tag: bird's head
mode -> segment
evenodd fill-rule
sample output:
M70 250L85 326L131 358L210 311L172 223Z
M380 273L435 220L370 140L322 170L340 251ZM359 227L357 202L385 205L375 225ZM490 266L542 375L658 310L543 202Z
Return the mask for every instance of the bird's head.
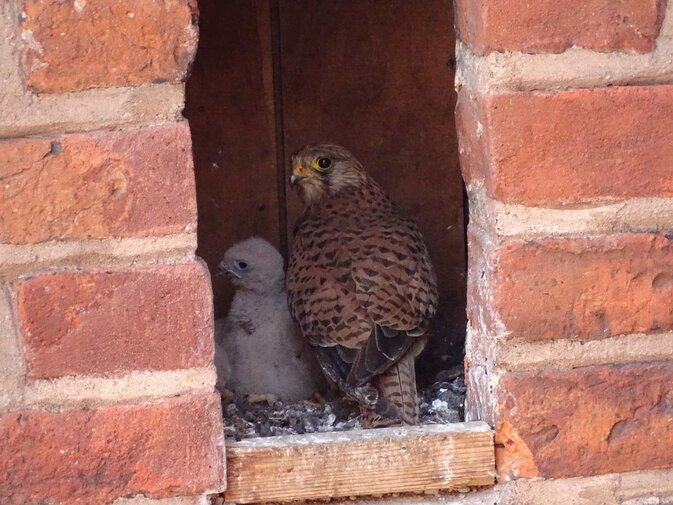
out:
M253 237L236 244L226 251L222 260L217 267L229 275L233 283L238 287L258 292L267 292L282 289L284 285L283 259L279 252L266 240L257 237Z
M365 181L366 176L362 166L350 152L341 146L328 144L306 146L292 156L292 173L290 179L290 184L298 188L301 197L305 204L310 205L325 197L333 195L345 189L361 185Z

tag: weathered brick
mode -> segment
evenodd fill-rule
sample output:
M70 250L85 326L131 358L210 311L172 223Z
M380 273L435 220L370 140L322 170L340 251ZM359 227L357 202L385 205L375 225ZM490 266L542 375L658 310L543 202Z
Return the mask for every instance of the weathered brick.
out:
M591 340L622 334L673 330L673 237L653 234L629 234L577 239L548 239L510 242L504 245L490 244L474 232L469 235L470 261L468 285L468 318L479 330L512 339L545 340L564 338Z
M195 189L189 128L185 122L162 126L120 131L99 131L91 133L62 135L58 137L11 139L0 142L0 243L31 243L57 239L76 239L158 235L196 229Z
M199 263L167 265L105 272L63 272L43 275L20 282L16 287L19 318L28 378L41 379L75 375L112 375L134 370L169 370L208 366L213 360L212 296L208 271L204 264Z
M26 83L37 92L56 93L81 90L94 87L129 86L169 80L178 81L184 78L195 52L198 37L196 0L117 0L113 2L77 0L26 0L23 5L22 21L19 28L24 45L22 53L22 65Z
M470 390L469 395L490 395L495 411L486 415L496 426L496 458L501 479L538 476L556 478L673 467L673 451L669 450L673 443L673 363L642 363L617 366L597 366L561 371L557 370L505 373L496 381L492 392ZM477 383L468 380L472 387Z
M515 92L491 95L481 94L473 95L466 87L460 91L457 117L462 165L465 178L471 182L483 181L490 196L508 203L557 207L570 204L653 196L673 196L673 85L636 86L553 92Z
M222 422L220 402L218 395L177 397L157 404L102 408L95 410L70 410L56 413L36 411L26 411L0 415L0 502L7 505L22 505L44 503L58 503L62 505L84 505L108 503L118 497L142 494L155 498L201 494L223 489L224 483L224 455Z
M484 54L494 51L519 51L529 53L558 53L576 45L603 52L622 51L645 53L653 49L662 24L666 0L585 0L581 2L559 2L555 0L512 0L505 2L501 0L456 0L456 14L459 36L476 54Z

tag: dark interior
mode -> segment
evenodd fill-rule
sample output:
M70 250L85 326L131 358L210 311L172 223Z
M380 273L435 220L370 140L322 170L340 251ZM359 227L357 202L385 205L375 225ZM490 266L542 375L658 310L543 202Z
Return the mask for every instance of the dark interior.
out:
M466 282L464 193L459 169L454 114L454 33L450 0L235 0L200 0L200 43L187 88L186 110L193 136L199 218L198 251L213 273L225 250L235 243L256 234L275 244L286 257L292 226L301 208L299 199L287 186L290 154L308 143L326 142L339 143L350 149L404 210L420 224L439 278L441 303L430 343L418 361L419 384L431 379L437 371L462 360L465 326L465 286ZM216 317L225 317L231 297L231 286L226 278L212 276Z

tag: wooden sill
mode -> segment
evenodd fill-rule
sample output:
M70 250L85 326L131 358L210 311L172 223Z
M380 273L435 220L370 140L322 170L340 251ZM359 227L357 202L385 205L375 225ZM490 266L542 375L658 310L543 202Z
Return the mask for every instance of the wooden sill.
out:
M442 425L429 425L249 439L226 444L227 477L226 502L248 503L378 495L392 493L420 493L494 484L494 460L493 431L483 421Z

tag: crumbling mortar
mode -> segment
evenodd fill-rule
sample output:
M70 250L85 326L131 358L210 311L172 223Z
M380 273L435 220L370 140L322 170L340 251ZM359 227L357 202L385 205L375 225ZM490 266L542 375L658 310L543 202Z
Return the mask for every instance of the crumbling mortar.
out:
M134 257L132 261L126 262L117 262L112 258L99 256L101 261L93 263L87 265L83 265L74 258L68 258L75 261L65 262L57 264L33 265L28 264L23 268L15 270L10 270L5 274L0 276L0 281L13 281L20 282L35 277L43 275L50 275L63 272L72 272L92 274L101 273L107 273L113 271L121 271L130 268L137 268L148 267L166 264L175 265L186 264L190 264L194 261L194 257L180 255L166 258L159 256L151 257ZM173 251L163 251L168 255Z

